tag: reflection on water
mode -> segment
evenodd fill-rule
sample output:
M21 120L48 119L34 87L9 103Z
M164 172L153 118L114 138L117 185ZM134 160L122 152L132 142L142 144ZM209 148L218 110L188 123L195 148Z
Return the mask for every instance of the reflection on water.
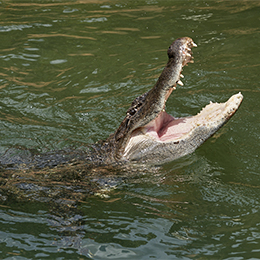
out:
M243 104L231 121L192 155L159 167L151 167L140 165L129 168L97 167L91 164L65 165L62 170L14 171L2 167L0 177L0 251L3 259L57 259L149 259L190 259L207 258L228 259L246 259L259 257L259 116L258 102L259 98L259 56L259 27L258 18L260 5L258 1L187 1L144 1L132 2L94 1L53 2L40 3L25 1L7 1L0 3L1 20L0 25L1 42L0 67L0 146L1 160L11 160L15 155L28 159L30 153L48 152L73 147L84 147L106 137L117 128L129 105L135 97L147 91L155 82L166 62L166 50L174 38L190 35L199 46L194 52L195 63L184 70L184 87L179 87L167 103L167 111L177 117L194 115L211 100L219 102L225 101L230 95L241 91L244 96Z

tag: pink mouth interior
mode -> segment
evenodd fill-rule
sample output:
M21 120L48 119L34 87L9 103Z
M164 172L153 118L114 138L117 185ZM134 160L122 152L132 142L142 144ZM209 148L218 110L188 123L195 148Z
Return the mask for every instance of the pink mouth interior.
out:
M171 141L177 139L186 134L193 128L192 123L192 117L180 118L176 119L172 116L163 111L158 115L158 117L144 127L146 131L146 135L147 134L155 138L159 141L165 142L167 141Z

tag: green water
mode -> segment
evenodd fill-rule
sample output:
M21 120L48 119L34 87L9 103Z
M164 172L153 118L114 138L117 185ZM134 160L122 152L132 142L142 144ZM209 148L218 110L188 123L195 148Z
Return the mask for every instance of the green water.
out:
M254 1L90 1L17 1L0 1L0 154L7 153L10 148L29 149L42 152L86 145L105 138L118 127L133 99L148 90L155 82L167 60L167 48L176 37L190 36L198 46L194 51L195 62L184 69L184 86L177 89L167 102L167 112L177 117L196 114L210 101L222 102L241 90L244 100L238 112L218 133L189 156L154 169L133 170L133 178L115 177L107 187L117 187L103 196L91 196L73 197L73 206L62 200L53 200L53 195L60 184L53 184L49 194L49 200L45 204L39 194L30 193L21 200L15 196L0 195L0 259L237 259L260 259L260 172L259 153L260 125L259 50L260 34L259 23L260 1ZM68 192L81 194L85 192L74 190L75 184L72 180L65 185ZM20 186L25 191L34 187ZM104 185L105 179L97 179ZM95 169L98 174L103 169Z

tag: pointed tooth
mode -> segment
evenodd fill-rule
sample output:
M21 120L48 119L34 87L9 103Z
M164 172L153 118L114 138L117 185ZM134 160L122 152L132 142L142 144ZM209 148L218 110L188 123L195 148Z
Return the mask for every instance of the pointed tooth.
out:
M179 75L181 76L179 77L184 78L184 75L182 74Z
M177 80L179 81L175 82L181 86L183 86L184 85L182 81L181 80Z
M191 48L187 47L187 50L190 51L191 51Z
M188 62L193 63L194 63L194 60L191 60Z
M191 54L187 53L186 55L191 57Z
M196 45L193 41L192 43L193 47L197 47L197 43Z

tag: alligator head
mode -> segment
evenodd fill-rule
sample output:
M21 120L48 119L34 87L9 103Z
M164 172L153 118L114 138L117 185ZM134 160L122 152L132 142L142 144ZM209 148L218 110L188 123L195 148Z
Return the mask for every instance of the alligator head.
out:
M165 112L165 104L172 91L176 89L176 84L183 85L181 81L183 67L189 63L193 63L191 47L198 47L189 36L175 40L168 49L168 55L169 59L167 64L154 87L148 92L136 98L127 112L126 116L115 133L108 138L103 145L110 158L112 157L117 161L138 161L156 163L162 163L176 159L192 152L219 129L222 125L228 121L238 108L243 98L241 93L234 95L225 103L211 103L204 108L196 115L191 117L175 118Z

